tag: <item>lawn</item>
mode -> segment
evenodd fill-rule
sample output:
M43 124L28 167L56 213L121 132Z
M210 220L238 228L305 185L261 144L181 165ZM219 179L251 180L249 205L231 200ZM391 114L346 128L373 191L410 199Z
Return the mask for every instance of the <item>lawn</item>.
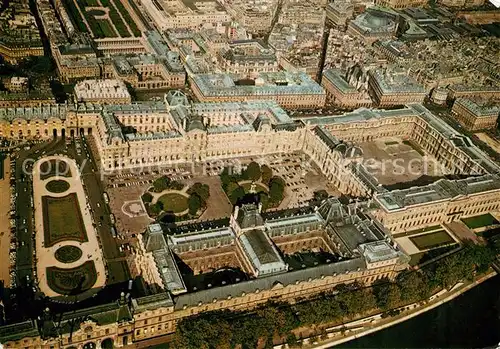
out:
M82 255L82 250L79 248L75 246L67 245L68 246L59 247L61 248L57 249L54 255L56 259L57 260L62 263L72 263L80 259Z
M490 213L482 215L473 217L466 218L462 218L462 220L470 229L474 229L478 228L483 227L494 225L499 223Z
M46 184L46 188L49 192L56 193L62 193L66 191L70 188L70 186L68 182L63 180L51 180Z
M44 246L49 247L59 242L67 240L73 240L81 242L87 242L88 240L76 193L72 193L67 196L55 198L56 197L44 196L42 198L43 221L44 231Z
M120 36L121 37L130 37L131 35L120 15L114 4L115 3L110 0L101 0L101 2L103 6L108 8L109 10L109 16L113 24ZM123 17L127 20L128 21L127 17ZM129 21L133 22L131 19Z
M440 230L438 231L409 238L415 245L419 250L425 250L438 247L449 244L454 242L453 238L444 230Z
M158 198L158 202L159 201L163 203L163 210L166 212L170 212L178 213L182 212L188 209L188 198L180 194L176 193L169 193L165 194Z
M94 263L93 261L88 261L77 267L70 269L63 269L55 267L48 267L46 273L48 286L54 291L63 295L76 295L86 291L93 287L97 280L97 274Z
M72 176L71 171L69 165L65 161L53 159L48 161L43 162L40 166L40 180L44 180L55 176L70 177Z

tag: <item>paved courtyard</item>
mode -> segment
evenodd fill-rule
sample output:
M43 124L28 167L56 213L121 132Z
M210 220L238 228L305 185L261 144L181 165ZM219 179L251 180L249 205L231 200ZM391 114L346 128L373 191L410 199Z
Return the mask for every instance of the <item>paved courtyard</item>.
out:
M139 184L126 187L108 187L107 192L109 196L109 204L111 211L115 217L115 224L117 231L124 235L138 234L144 232L147 226L154 221L147 215L147 214L141 200L141 196L150 185L148 184Z
M36 269L39 289L48 297L61 296L48 286L46 271L47 267L56 267L64 269L70 269L81 265L87 261L93 261L97 272L97 280L93 288L103 287L106 282L106 272L102 254L95 229L92 220L88 204L82 183L78 175L79 171L75 161L69 158L60 156L51 156L43 158L35 163L33 170L33 188L35 223L36 251ZM82 242L66 240L49 247L45 247L44 240L44 231L42 201L42 196L61 197L66 196L71 193L75 193L78 199L82 217L88 240L87 242ZM57 160L62 160L70 166L71 172L71 177L66 177L62 178L70 184L69 190L59 193L49 192L46 188L46 184L57 177L48 178L44 180L40 180L40 165L45 162L52 159ZM83 251L82 255L77 261L70 263L62 263L55 258L55 253L61 246L76 246Z
M369 142L359 143L363 151L363 159L365 166L371 174L375 176L381 185L390 185L403 182L410 182L424 175L431 176L442 176L441 166L433 157L426 155L422 155L423 153L415 143L404 142L401 138L393 137L388 137Z

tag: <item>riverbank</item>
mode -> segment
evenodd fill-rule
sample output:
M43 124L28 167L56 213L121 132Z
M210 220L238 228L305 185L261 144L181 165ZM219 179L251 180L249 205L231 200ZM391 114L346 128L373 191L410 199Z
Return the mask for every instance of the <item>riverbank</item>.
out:
M458 285L454 287L449 291L442 291L432 296L429 302L422 306L409 305L402 308L409 309L396 316L383 318L381 317L381 313L328 329L327 339L323 341L318 341L316 337L303 340L303 348L326 349L354 340L396 325L436 308L450 301L471 289L496 275L496 271L493 271L471 283ZM275 346L275 348L285 348L285 346Z

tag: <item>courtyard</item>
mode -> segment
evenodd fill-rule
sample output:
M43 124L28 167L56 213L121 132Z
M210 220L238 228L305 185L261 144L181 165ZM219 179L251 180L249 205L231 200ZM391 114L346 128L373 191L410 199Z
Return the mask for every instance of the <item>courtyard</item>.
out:
M404 182L410 182L418 180L421 176L439 177L443 175L440 164L432 157L425 154L415 142L406 140L396 137L388 137L369 142L360 143L363 153L363 163L368 171L377 179L380 184L388 186Z
M410 265L416 265L422 263L439 256L459 246L459 239L448 229L450 228L440 225L436 225L392 235L394 239L411 258Z

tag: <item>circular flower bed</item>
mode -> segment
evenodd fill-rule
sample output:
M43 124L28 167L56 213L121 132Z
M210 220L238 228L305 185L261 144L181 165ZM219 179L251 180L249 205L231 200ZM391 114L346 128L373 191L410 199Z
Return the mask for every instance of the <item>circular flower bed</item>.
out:
M46 269L47 281L49 287L54 291L62 295L76 295L84 292L92 288L97 280L97 274L94 263L93 261L88 261L77 267L70 269L63 269L56 267L49 267Z
M82 250L79 248L75 246L63 246L56 250L55 255L55 257L59 262L64 263L72 263L80 259L82 255Z
M46 185L46 189L49 191L53 193L62 193L66 191L70 188L70 186L68 182L63 180L50 180Z

